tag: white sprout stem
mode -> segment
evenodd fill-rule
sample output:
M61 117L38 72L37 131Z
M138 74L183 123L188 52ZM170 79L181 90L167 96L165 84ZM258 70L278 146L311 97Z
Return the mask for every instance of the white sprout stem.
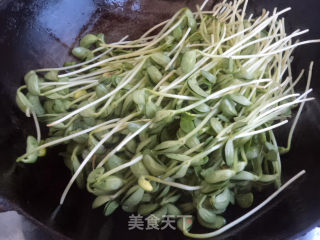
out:
M167 91L176 85L177 85L186 79L190 76L197 71L199 72L199 70L198 68L207 61L208 61L209 58L203 58L197 63L194 69L185 75L181 78L178 78L165 88L160 92L165 92ZM217 45L212 52L212 53L216 52L219 48L222 42L221 40ZM226 32L226 27L224 24L224 30L223 32L222 39L224 39ZM213 47L211 46L210 46L205 50L202 52L204 52L207 50L209 50ZM218 63L210 63L212 66L213 68L213 66Z
M205 10L200 12L202 12L202 14L213 14L213 11ZM199 12L193 12L194 15L195 13L195 15Z
M145 129L150 126L151 122L152 121L148 122L139 128L139 130L135 131L132 135L119 144L114 150L116 152L121 150L122 148L123 147L131 140L139 134Z
M102 167L107 161L110 157L120 150L130 141L139 134L145 129L151 125L149 124L153 123L150 121L148 122L142 126L136 131L132 134L127 136L127 137L122 140L122 142L109 153L108 153L106 157L102 159L100 163L99 163L97 167Z
M97 179L101 179L109 176L122 170L135 164L141 160L142 160L143 156L144 155L140 155L134 158L130 161L117 167L112 169L105 173Z
M171 90L175 90L173 89L179 90L185 86L183 85L177 85L173 87L172 86ZM165 87L167 86L160 86L159 89L160 91Z
M202 11L204 7L205 7L209 0L204 0L204 1L200 7L200 11Z
M303 109L305 102L302 102L295 117L292 125L290 129L288 137L287 146L286 150L289 150L291 146L292 139L294 131L298 121ZM309 71L308 76L306 88L307 92L311 90L313 89L309 89L312 76L312 71L314 63L312 62L311 62L309 67ZM302 98L305 99L305 97Z
M147 50L143 52L140 52L138 51L123 55L120 55L108 58L100 61L93 64L77 70L75 71L60 75L58 76L61 77L68 77L76 74L81 73L104 64L115 60L118 60L131 57L138 57L144 54L151 53L157 50L155 49L150 49L152 50ZM97 72L96 73L92 73L92 74L96 74Z
M211 45L208 43L195 43L193 44L187 44L186 46L187 48L194 47L207 47ZM212 43L211 44L215 46L217 45L213 43Z
M167 65L165 68L165 71L167 71L172 65L176 60L180 53L183 47L183 43L191 30L191 28L188 28L187 32L186 33L181 40L169 54L169 56L175 52L176 50L177 49L178 49L174 56L171 60Z
M225 52L225 56L226 55L230 52L231 52L239 47L250 39L258 33L262 31L264 28L268 26L273 19L278 17L280 15L290 10L292 8L287 8L274 15L265 20L246 36L247 37L243 39L236 44L232 46L229 50Z
M72 78L69 79L70 82L79 81L79 80L88 79L88 78L98 76L104 73L112 72L114 70L107 69L106 67L104 68L100 68L102 69L93 72L82 75Z
M180 24L177 24L170 28L171 24L173 24L181 13L185 10L183 9L181 9L175 13L171 19L169 19L164 27L157 34L155 38L159 38L161 36L165 34L163 33L169 33L167 32L171 33L171 31L172 31L178 26L179 26L182 21L182 18L176 22Z
M95 61L96 60L102 57L111 52L114 48L110 47L112 48L110 48L104 52L93 58L84 62L79 63L71 66L65 67L61 69L58 70L66 70L79 67ZM121 39L120 39L119 43L123 42L124 40L128 38L128 35L126 35L126 36ZM104 48L103 46L101 50L105 48L105 46Z
M294 100L295 101L301 100L305 96L309 94L312 90L313 89L309 89L309 90L302 94L303 95L298 94L299 97ZM257 108L258 109L256 109L250 113L250 116L255 116L253 115L261 112L263 111L261 110ZM269 95L270 94L277 90L278 88L279 87L272 89L269 91ZM279 107L283 105L279 105L277 109L273 108L274 109L270 109L268 113L278 109L282 107ZM262 102L264 98L265 100L266 95L261 98L261 100ZM290 103L286 103L289 104L284 106L288 106L293 102L288 102ZM265 107L261 108L264 110L267 108ZM271 103L269 104L267 105L274 105ZM292 96L295 94L290 95ZM278 100L273 101L275 102ZM266 113L265 111L264 115ZM289 94L288 96L290 96Z
M305 98L301 100L298 99L288 103L283 104L269 110L258 116L258 117L254 119L255 122L270 114L271 113L276 112L280 110L284 110L282 109L287 108L290 106L307 101L313 100L313 98Z
M168 56L170 56L181 46L182 46L185 41L185 40L190 32L191 30L191 28L189 27L184 35L176 46L169 52ZM170 68L168 66L167 65L166 69Z
M74 111L62 118L58 120L47 125L48 126L53 126L60 123L81 112L86 109L95 105L101 102L109 97L113 95L121 89L131 81L140 70L142 67L145 61L144 59L131 73L131 71L126 75L129 76L126 80L121 82L117 87L104 96L82 107Z
M142 35L139 39L145 38L147 36L156 29L164 25L170 21L170 19L168 20L166 20L158 24L151 28Z
M223 2L219 3L214 5L212 11L214 12L213 16L216 16L220 11L222 7L222 3L223 5L226 1L227 0L223 0Z
M277 174L277 179L275 181L276 186L278 189L281 185L281 174L282 168L280 156L279 150L276 155L276 161L272 162L272 166L273 164L275 171L276 176ZM274 135L273 131L269 131L269 134L273 145L278 149L278 144Z
M159 81L155 87L154 86L153 90L158 90L156 89L160 88L161 85L173 75L176 71L177 70L172 70L172 71Z
M198 124L197 125L193 130L188 133L188 134L181 138L182 139L185 141L187 140L194 135L209 121L213 115L217 113L217 108L214 107L212 111L211 109L211 112L207 114L207 116Z
M42 87L40 88L44 88L50 86L62 85L66 85L70 84L70 81L63 81L61 82L45 82L38 84ZM83 84L90 84L88 83L98 82L98 80L82 80L84 81L80 81L76 82L80 85Z
M131 53L124 55L117 56L102 60L91 65L85 67L81 69L68 73L60 75L58 76L61 77L66 77L74 75L88 70L101 65L108 62L126 57L139 56L144 53L145 55L147 52L151 52L155 51L154 49L148 50L149 48L159 42L172 32L182 21L184 19L180 19L177 23L170 28L166 33L162 34L162 36L158 38L154 41L150 42L151 43L147 46L133 53Z
M279 46L284 43L282 42L287 42L291 40L294 37L298 37L296 36L302 35L308 32L309 30L308 29L301 31L297 30L288 36L284 37L285 38L280 39L273 44L268 46L261 50L261 53L265 53L270 50L273 49L277 49L275 48ZM253 57L251 60L247 61L244 65L244 67L252 64L256 61L255 60ZM275 39L278 35L274 35ZM271 43L270 41L269 43Z
M197 71L198 71L197 67L198 67L205 63L208 59L209 58L204 58L202 59L201 59L195 68L191 71L182 77L180 78L175 79L175 80L163 89L162 88L161 92L165 92L171 89L178 84L182 82L190 76ZM177 55L176 54L169 63L168 65L168 67L170 63L171 64L175 61L175 57L177 57Z
M89 89L99 84L98 83L97 81L96 83L92 83L77 89L71 92L66 95L63 96L63 98L66 98L74 96L74 94L80 91L84 90Z
M112 95L99 110L93 115L96 117L101 115L99 114L102 114L112 102L115 97L115 95Z
M252 63L247 69L247 71L252 73L256 71L259 71L259 68L263 67L263 68L273 61L273 65L274 64L278 63L277 70L274 76L276 82L280 82L280 79L282 79L282 76L281 71L283 67L283 65L281 61L280 61L282 57L283 52L281 52L273 56L269 55L271 56L262 57L262 58L258 60L257 58L252 58L250 61L253 59L255 59L255 63ZM289 52L284 52L286 54Z
M141 81L137 84L124 94L121 98L116 100L115 103L123 101L123 99L124 99L130 94L138 88L143 84L143 81ZM112 102L115 96L116 95L114 95L110 97L103 107L99 110L97 114L95 114L95 116L99 116Z
M238 218L232 222L224 226L218 230L209 233L201 234L196 234L190 233L184 228L183 234L187 236L194 238L208 238L217 236L223 233L238 224L251 216L257 212L269 203L291 184L303 175L305 174L305 170L302 170L284 184L277 190L261 203L257 206L242 216Z
M165 71L167 71L172 65L176 60L180 53L182 49L182 46L181 46L173 57L165 68Z
M245 0L244 3L242 10L242 12L241 17L243 23L244 17L245 19L246 10L248 2L248 0Z
M309 89L308 88L310 87L308 84L306 89L308 89L306 92L305 92L300 96L296 99L299 100L304 99L307 95L313 91L312 87L311 89Z
M161 31L157 36L154 41L150 42L151 43L147 46L141 49L140 50L140 51L144 51L148 49L161 41L167 36L177 27L180 25L184 18L183 17L177 21L171 28L164 33L162 35Z
M271 39L268 44L266 44L265 48L260 50L261 54L263 54L267 52L268 50L273 49L274 49L283 42L287 41L291 41L292 38L303 34L309 31L307 30L301 31L297 30L290 35L282 39L277 40L273 45L267 46L271 43ZM253 63L257 60L255 59L256 55L252 55L252 58L243 65L243 67L245 67L252 64L251 69L254 69L255 67L255 66L259 65L261 64L259 63L264 61L264 59L262 59L254 64ZM233 56L230 56L238 51L236 50L232 52L234 53L229 54L228 57L232 57L233 59ZM274 35L273 37L275 38L280 35ZM237 57L236 55L235 57Z
M156 182L170 186L184 190L189 191L195 191L201 189L201 186L191 186L183 184L170 181L165 180L152 176L145 176L145 178L150 180Z
M129 180L129 182L122 188L114 194L112 195L110 195L110 197L112 200L117 198L118 197L128 189L134 182L135 181Z
M255 104L257 105L262 104L264 104L266 100L266 99L272 92L272 90L269 90L269 94L264 95L257 99ZM252 111L247 117L247 119L251 119L256 117L256 116L259 112L260 109L257 106L256 108L252 110ZM250 101L253 96L253 92L257 89L254 89L251 93L249 98L248 98ZM271 84L267 84L265 85L269 85ZM272 83L271 81L270 83Z
M114 124L111 124L100 128L95 131L91 132L93 133L102 132L111 128L112 128L118 124L118 123ZM149 119L138 119L136 120L128 121L129 124L130 122L133 123L144 122L148 122L151 120ZM104 135L106 134L102 135L102 137L106 136Z
M192 162L193 160L197 159L201 156L202 158L217 150L218 149L224 145L221 143L216 145L215 145L210 148L207 150L203 151L200 153L199 153L188 160L188 161Z
M134 47L132 48L144 46L149 43L146 41L151 40L152 40L156 37L154 36L148 36L150 37L140 38L135 40L121 41L121 40L117 42L109 43L104 44L103 46L111 46L115 48L121 48L130 46L129 47L129 48ZM142 44L137 44L135 43L140 43L138 42L142 42ZM126 38L130 36L128 35L126 35Z
M292 45L275 51L271 51L271 52L252 55L243 55L229 56L229 57L221 55L212 55L204 53L202 53L203 55L210 56L216 58L224 58L241 59L250 59L254 57L261 57L273 55L295 48L301 45L309 44L314 43L320 43L320 39L315 39L317 40L309 40L297 43Z
M60 201L60 205L62 205L72 185L81 172L85 166L90 160L91 158L95 153L103 144L106 141L116 132L122 127L122 124L119 124L114 128L98 143L95 146L86 157L82 162L79 167L74 174L67 185L61 197Z
M204 142L201 143L191 148L183 153L183 155L189 155L194 152L201 148L204 144Z
M89 134L91 135L95 133L102 132L107 130L112 129L118 125L120 124L118 123L113 123L115 124L111 124L100 128L95 130L96 131L93 131ZM110 132L107 132L100 137L103 138Z
M119 42L113 43L108 43L104 44L105 47L120 48L120 49L129 48L140 48L148 45L151 42L145 42L138 44L133 44L136 42L140 42L136 40L136 41ZM156 38L153 36L143 39L140 40L148 40ZM132 44L129 44L130 43Z
M288 76L280 85L280 86L282 89L286 86L291 82L292 82L292 78Z
M153 91L149 91L153 94L158 96L162 96L164 97L177 99L186 100L199 100L201 99L197 97L187 96L174 94L164 93Z
M262 118L257 117L251 121L250 119L250 127L251 125L250 129L253 129L263 124L268 122L269 121L275 120L276 118L283 119L280 115L284 110L285 112L288 107L285 108L279 108L271 113L270 113ZM313 98L309 98L296 102L297 103L295 104L300 103L313 100Z
M163 22L158 24L150 29L145 33L141 36L141 38L146 36L152 32L157 28L165 24L165 25L161 30L156 36L157 37L163 34L170 26L176 19L182 11L183 10L180 10L176 12L171 18L172 19L169 19Z
M223 4L222 9L220 11L220 21L224 22L227 21L227 17L228 17L231 11L233 11L233 9L231 5L232 4L230 1L229 3Z
M244 133L240 134L235 136L234 139L236 139L250 136L265 132L281 126L289 122L287 121L289 120L285 120L283 121L278 123L270 126L266 128L257 130L255 131Z
M83 66L96 60L107 54L113 50L113 48L111 48L109 49L95 57L89 60L76 64L69 66L62 67L58 68L53 68L41 69L37 70L37 72L50 71L60 71L72 69ZM92 51L94 53L101 50L105 49L105 47L99 47ZM128 35L127 35L119 41L119 43L124 41L124 40L128 38ZM61 77L59 74L58 77Z
M36 113L32 110L32 114L36 130L37 138L38 145L40 143L41 139L41 132L40 127Z
M301 94L295 93L297 94L291 94L280 98L275 100L268 104L264 106L260 109L259 108L259 112L261 112L268 108L269 107L273 105L289 98L291 98L299 96Z
M58 87L52 90L50 90L41 94L43 96L50 94L66 89L70 88L75 86L82 85L80 82L80 84L77 82L73 82L75 83L70 83L67 85L63 85L65 86ZM93 83L99 82L97 81Z
M270 79L262 79L258 80L252 80L252 81L239 84L231 86L228 87L218 91L210 95L204 99L192 104L188 106L174 111L178 113L188 111L210 100L221 97L224 94L234 89L236 89L245 86L251 85L253 84L266 82L273 81Z
M190 163L194 160L198 160L197 159L206 157L206 156L215 151L224 145L222 144L224 143L220 143L218 144L213 146L208 149L201 152L197 154L192 157L191 157L187 160L181 163L180 165L185 164L186 164L187 161L187 164L192 164ZM171 175L171 173L170 171L166 173L163 177L169 177L167 176ZM180 166L176 166L177 169ZM223 138L222 140L224 140Z
M304 68L300 73L296 79L290 86L290 87L287 88L284 92L284 94L286 94L291 91L291 93L294 89L294 88L296 85L301 79L304 73Z
M243 30L236 33L224 39L224 42L228 41L239 36L240 35L244 34L244 33L249 31L253 29L258 23L261 17L259 17L254 24L253 23L250 27L243 29Z
M244 49L247 48L247 47L260 42L270 39L274 39L274 36L268 36L266 37L260 38L249 42L245 44L240 47L239 47L227 55L226 54L222 54L222 55L227 57L228 58L230 57L237 52L239 52ZM280 34L279 35L280 37Z
M70 140L74 138L82 135L92 131L98 128L118 121L122 119L118 118L116 118L102 123L87 129L81 131L70 135L65 137L54 140L44 144L36 148L28 153L21 156L20 158L26 157L27 156L32 153L51 146L56 145L63 142Z
M91 51L93 52L91 53L95 53L100 51L106 48L102 46L97 48ZM70 67L69 65L68 67Z
M148 42L144 42L146 43L136 44L131 44L133 45L127 44L104 44L105 47L109 47L121 49L130 48L130 49L135 48L140 48L148 45L150 43Z
M147 37L141 38L135 40L121 41L110 43L111 44L118 44L122 45L131 43L131 44L133 43L146 41L154 38L156 36L151 36ZM126 37L129 37L127 34Z
M193 70L186 74L182 77L175 80L169 85L165 87L165 88L161 90L161 92L165 92L169 90L173 87L177 85L182 82L190 76L197 71L200 71L197 68L206 62L209 58L204 58L200 60L197 64Z

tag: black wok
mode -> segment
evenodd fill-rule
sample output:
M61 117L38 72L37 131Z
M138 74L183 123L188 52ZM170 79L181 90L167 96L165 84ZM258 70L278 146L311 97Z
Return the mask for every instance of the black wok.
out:
M63 206L57 210L59 198L70 176L69 172L64 166L62 159L57 153L59 149L51 149L45 158L32 165L16 165L15 158L24 152L26 136L34 133L32 120L25 117L15 106L15 93L18 86L22 84L23 75L29 70L49 66L61 66L70 56L70 50L86 32L104 32L109 43L118 40L128 34L132 40L153 25L171 16L179 8L187 6L193 8L202 1L173 0L20 0L1 0L0 5L0 168L0 212L15 211L18 215L12 214L21 222L10 222L9 214L0 213L0 238L7 239L4 235L9 225L16 231L23 230L25 239L126 239L187 239L178 231L169 230L163 231L128 231L128 215L119 210L109 218L103 216L101 209L91 210L92 197L74 187ZM307 104L295 132L292 151L283 157L283 177L284 181L302 169L306 170L307 174L284 192L275 200L261 211L243 223L224 234L217 239L249 240L260 239L296 239L320 224L320 122L320 44L301 47L295 51L294 71L296 75L299 69L307 68L310 60L315 60L315 65L312 86L316 100ZM294 9L287 14L287 31L291 32L297 28L307 28L311 30L304 38L320 38L320 18L318 13L320 6L319 0L249 0L250 10L260 12L263 6L270 10L274 7L283 8L290 6ZM285 143L288 128L277 131L280 143ZM229 216L231 219L245 212L231 208L234 214ZM256 202L262 201L267 195L260 195Z

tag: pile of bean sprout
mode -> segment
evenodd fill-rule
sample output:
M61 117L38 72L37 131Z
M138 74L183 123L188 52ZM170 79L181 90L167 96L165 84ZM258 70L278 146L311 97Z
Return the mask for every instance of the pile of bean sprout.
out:
M281 187L281 167L280 154L290 151L293 133L305 102L314 99L309 97L312 66L311 62L304 93L295 93L295 86L304 77L304 70L295 78L291 72L292 52L297 46L318 42L320 40L296 41L309 30L297 30L288 34L282 17L290 8L270 12L263 9L260 16L246 15L248 1L236 0L232 2L223 1L215 5L212 10L204 10L207 0L194 12L185 8L180 10L171 18L153 27L136 40L127 40L127 36L115 43L106 43L103 34L88 34L81 39L80 44L71 51L78 61L65 63L64 67L33 70L25 74L25 84L17 90L17 104L28 117L33 116L38 137L28 136L26 153L18 158L18 162L33 163L46 154L46 149L60 144L65 144L64 158L66 166L70 169L72 176L61 197L60 204L64 201L71 187L74 183L96 196L92 208L104 206L104 213L107 217L119 207L130 213L138 213L144 216L152 214L161 222L162 216L169 215L174 218L182 214L192 214L202 226L219 230L206 234L193 234L189 232L193 221L188 221L183 218L178 220L178 226L187 237L204 238L218 235L250 216L270 201L305 171L302 171ZM273 183L278 190L263 202L243 216L228 224L223 215L231 203L243 208L250 208L254 202L253 192ZM273 130L288 123L292 108L299 106L289 133L287 147L279 147ZM42 139L38 122L47 123L49 138Z

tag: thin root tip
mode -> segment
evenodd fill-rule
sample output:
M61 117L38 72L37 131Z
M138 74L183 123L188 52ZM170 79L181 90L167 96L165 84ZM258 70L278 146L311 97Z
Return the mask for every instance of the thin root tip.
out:
M54 122L47 124L48 127L50 127L58 124L60 122Z
M292 10L292 8L290 7L288 7L282 10L283 11L278 12L278 16L279 15Z
M60 198L59 205L63 205L65 198L63 196Z
M306 172L304 169L302 170L296 174L294 178L297 179L303 175L307 173Z

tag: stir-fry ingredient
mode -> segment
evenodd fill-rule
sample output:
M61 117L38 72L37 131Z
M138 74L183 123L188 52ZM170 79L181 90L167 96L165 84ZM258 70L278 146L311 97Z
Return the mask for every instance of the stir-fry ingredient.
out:
M260 16L246 15L247 1L237 0L229 3L225 1L217 4L209 11L203 10L207 1L194 12L183 8L170 19L156 25L136 40L126 40L127 36L116 43L106 43L103 34L88 34L81 39L80 46L73 49L72 53L80 62L66 62L64 67L34 70L25 75L25 84L17 90L17 104L27 116L32 115L36 124L37 138L28 136L26 153L18 158L18 162L33 163L46 154L46 148L62 144L66 146L64 154L65 164L73 175L61 198L63 203L71 186L75 183L81 188L85 188L96 197L93 203L93 209L104 205L104 213L107 217L120 207L127 212L137 212L143 216L153 214L161 219L162 215L177 216L183 214L193 214L201 225L214 229L222 229L206 234L189 234L192 221L178 220L178 227L189 237L203 238L218 235L249 216L266 204L289 184L305 172L302 172L281 187L281 167L280 154L289 151L294 130L305 102L314 99L309 97L312 66L311 62L305 93L295 93L294 88L303 77L303 70L296 79L291 72L292 53L296 46L320 41L314 40L295 42L295 38L307 32L299 30L286 34L284 20L280 16L288 10L270 12L263 10ZM272 183L279 189L264 202L253 209L244 216L227 225L223 214L231 203L243 208L250 208L254 201L254 191ZM278 147L273 130L287 123L292 108L300 104L289 134L287 147ZM38 120L47 124L49 128L49 137L42 140Z

